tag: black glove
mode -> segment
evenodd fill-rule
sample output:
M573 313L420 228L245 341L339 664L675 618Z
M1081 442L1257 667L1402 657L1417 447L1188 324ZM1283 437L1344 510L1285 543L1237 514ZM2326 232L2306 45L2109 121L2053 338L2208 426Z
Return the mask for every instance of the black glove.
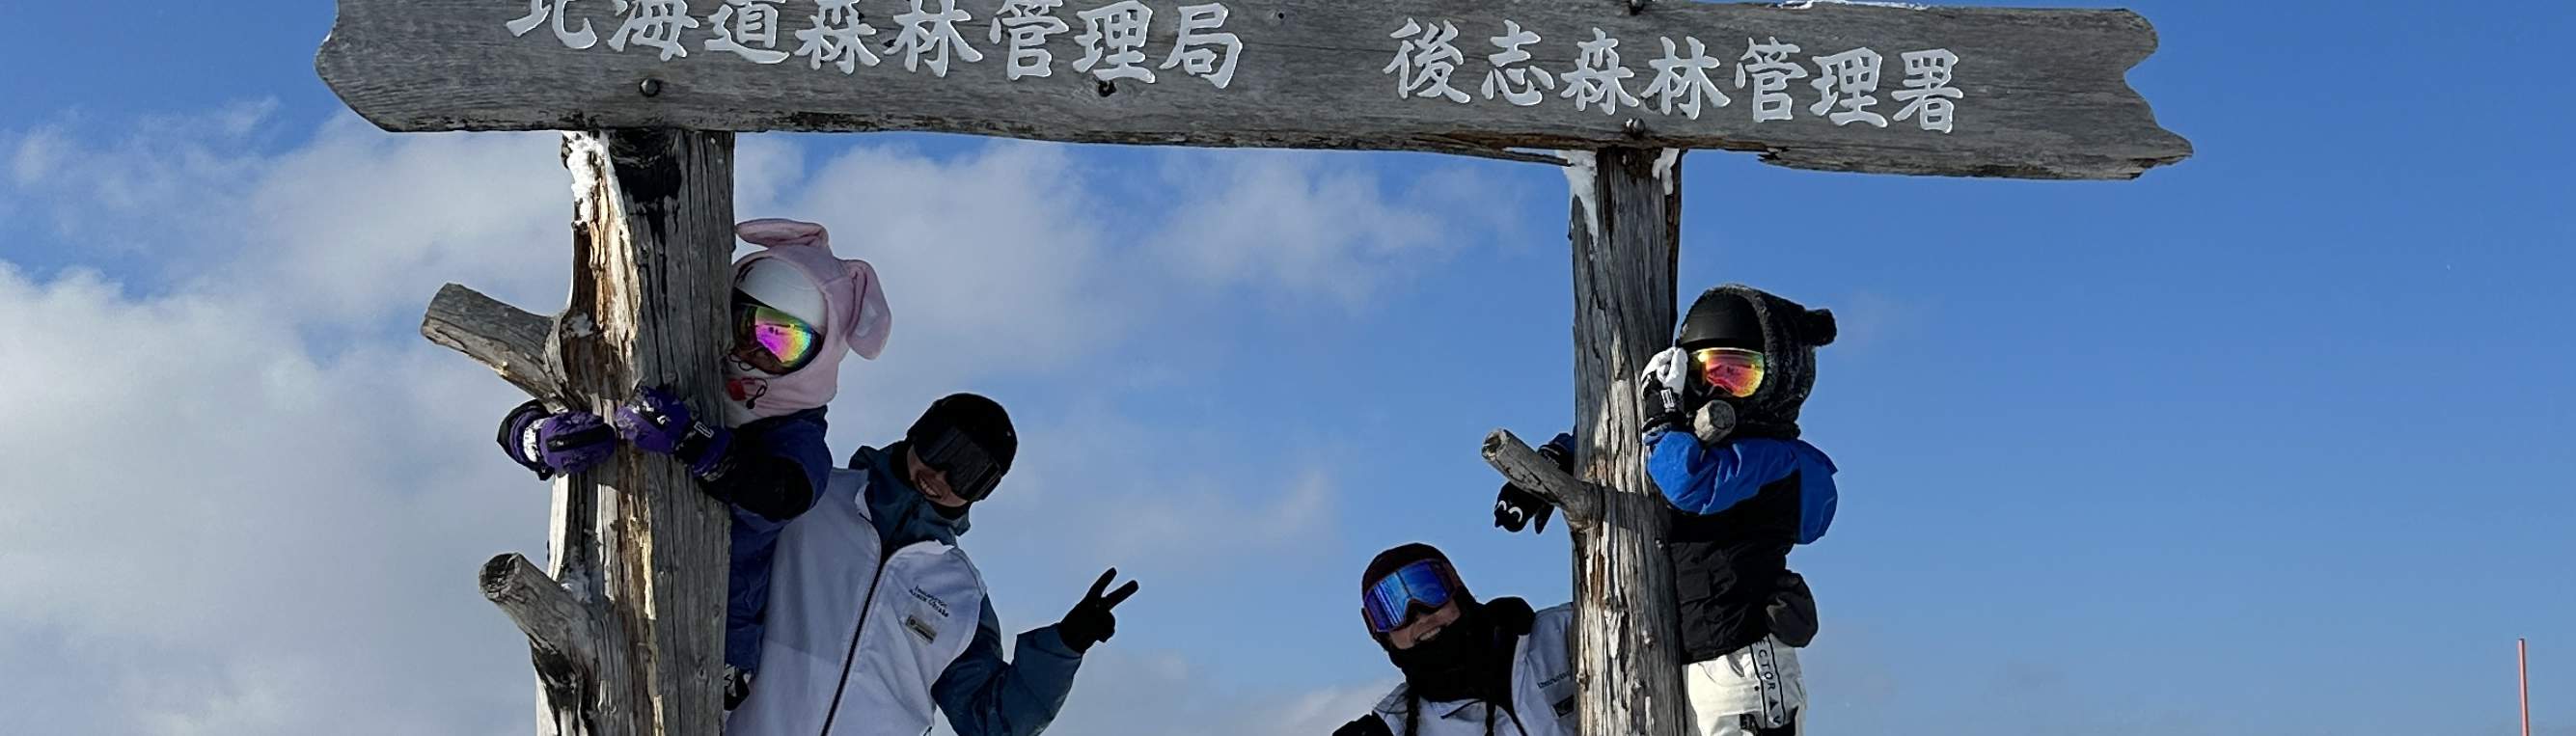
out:
M1132 580L1104 597L1103 593L1117 571L1112 567L1098 579L1083 600L1075 605L1057 626L1058 634L1075 654L1082 654L1093 645L1114 635L1115 619L1111 609L1135 593L1140 585Z
M1333 732L1332 736L1394 736L1383 720L1374 714L1361 717L1345 724Z
M1684 424L1687 419L1686 392L1692 388L1689 377L1690 357L1687 351L1677 347L1667 349L1653 356L1639 377L1641 434L1649 438L1661 431Z
M1556 511L1546 499L1514 484L1507 482L1501 486L1494 509L1495 525L1511 532L1517 532L1535 522L1534 533L1543 533L1548 518ZM1570 449L1571 435L1562 434L1537 450L1539 454L1550 460L1563 472L1572 473L1573 459Z

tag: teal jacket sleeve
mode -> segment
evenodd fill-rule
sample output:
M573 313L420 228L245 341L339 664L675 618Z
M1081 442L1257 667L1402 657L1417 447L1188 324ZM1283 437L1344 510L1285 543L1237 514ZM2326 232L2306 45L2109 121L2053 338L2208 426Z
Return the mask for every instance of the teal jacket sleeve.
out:
M1011 661L1003 660L1001 648L1001 631L997 616L988 601L981 609L978 630L966 651L943 672L933 685L932 696L957 736L1035 736L1049 725L1065 703L1083 656L1068 648L1052 625L1020 634Z

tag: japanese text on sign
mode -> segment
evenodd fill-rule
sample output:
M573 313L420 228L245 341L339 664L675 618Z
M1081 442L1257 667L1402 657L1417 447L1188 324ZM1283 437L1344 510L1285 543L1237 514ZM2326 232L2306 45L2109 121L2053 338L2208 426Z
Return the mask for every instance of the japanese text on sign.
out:
M1535 65L1527 48L1543 38L1514 21L1505 20L1501 35L1486 39L1499 52L1485 55L1490 68L1483 75L1482 98L1525 107L1544 103L1543 88L1553 88L1577 110L1597 110L1608 116L1641 108L1698 121L1709 110L1728 107L1736 102L1709 74L1725 64L1697 37L1659 37L1661 56L1645 62L1653 76L1632 86L1639 73L1623 60L1621 41L1594 27L1588 40L1578 39L1570 68L1557 73ZM1807 58L1813 72L1793 59L1804 49L1776 38L1747 39L1733 69L1732 86L1747 96L1753 122L1794 120L1799 106L1790 81L1809 78L1816 98L1804 110L1839 127L1861 122L1879 128L1890 127L1891 117L1877 111L1883 55L1867 46ZM1396 98L1471 104L1475 98L1449 85L1468 56L1455 43L1463 33L1451 22L1408 18L1388 36L1396 48L1382 72L1394 77ZM1962 91L1953 85L1953 71L1960 59L1948 49L1902 52L1904 80L1890 96L1902 105L1891 118L1896 121L1914 120L1921 130L1951 133Z
M845 75L892 61L907 71L946 78L954 66L984 61L985 55L967 34L977 19L954 0L902 0L888 27L878 28L857 7L861 0L724 0L702 18L691 15L686 0L528 0L526 15L505 22L506 30L521 38L545 26L564 47L583 51L604 42L610 51L643 50L664 61L691 56L692 51L729 53L755 64L772 65L802 58L808 70L834 69ZM1157 65L1145 52L1154 8L1136 0L1124 0L1062 16L1063 0L1008 0L980 30L1001 55L1006 80L1052 76L1057 58L1044 46L1053 35L1073 32L1085 51L1071 66L1104 81L1131 79L1154 84L1159 70L1201 79L1221 90L1231 85L1244 43L1224 28L1230 12L1221 2L1174 7L1178 21L1169 52ZM576 4L609 12L606 36L587 17L576 24L570 14ZM782 22L793 10L810 26L781 37Z
M986 61L979 37L992 51L1004 80L1053 77L1060 62L1103 83L1124 80L1154 85L1175 74L1200 79L1220 90L1229 88L1247 44L1226 26L1231 13L1223 2L1158 7L1139 0L1074 0L1098 5L1068 9L1066 0L1004 0L989 18L976 18L954 0L865 0L898 8L879 28L857 6L864 0L722 0L701 16L692 14L687 0L527 0L527 13L503 24L513 36L527 37L543 28L566 48L648 53L663 61L717 52L763 66L802 60L805 69L853 74L882 64L945 79L957 67ZM1695 120L1732 108L1756 124L1811 117L1839 126L1863 124L1882 129L1908 122L1920 130L1952 133L1965 92L1954 84L1959 57L1944 47L1896 52L1896 87L1881 89L1886 55L1866 46L1824 53L1773 37L1744 37L1738 56L1691 35L1661 36L1629 46L1598 28L1571 38L1575 53L1552 60L1535 53L1542 34L1509 19L1498 29L1462 29L1452 20L1405 18L1383 38L1392 52L1379 71L1392 78L1396 98L1407 103L1536 107L1553 98L1578 110L1613 115L1643 111ZM1067 60L1046 47L1057 36L1068 36L1081 53ZM597 17L571 18L577 4ZM799 30L782 28L790 18L805 21ZM1168 31L1152 30L1159 11ZM1156 59L1148 44L1169 49Z

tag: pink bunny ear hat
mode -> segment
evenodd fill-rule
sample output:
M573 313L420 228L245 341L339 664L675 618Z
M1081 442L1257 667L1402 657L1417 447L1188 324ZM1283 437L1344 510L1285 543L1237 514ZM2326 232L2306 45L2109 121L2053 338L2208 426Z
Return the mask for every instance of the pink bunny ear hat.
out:
M752 418L776 416L828 404L837 393L838 368L846 351L873 360L881 354L891 329L891 313L874 267L864 260L839 258L832 253L826 228L816 223L766 217L737 224L738 237L763 248L735 261L737 279L754 263L766 259L793 265L808 277L823 296L828 316L819 327L824 335L821 350L810 363L784 376L759 376L766 386L758 392L728 391L732 399L743 406L729 407L729 414L747 413Z

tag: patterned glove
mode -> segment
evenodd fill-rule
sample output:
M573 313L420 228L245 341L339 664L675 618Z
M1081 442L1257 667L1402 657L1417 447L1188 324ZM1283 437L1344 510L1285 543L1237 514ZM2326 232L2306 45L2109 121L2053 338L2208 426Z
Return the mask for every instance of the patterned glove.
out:
M617 438L594 413L578 411L549 413L539 401L531 400L515 408L503 418L495 440L513 461L535 472L541 480L584 471L606 459L614 450Z
M1501 486L1495 508L1495 525L1509 532L1517 532L1534 523L1534 533L1543 534L1545 526L1555 509L1546 499L1514 484L1507 482ZM1553 462L1561 471L1571 474L1573 462L1570 450L1571 436L1562 434L1537 450L1539 454Z
M1686 350L1676 347L1667 349L1653 356L1639 378L1642 433L1647 439L1683 422L1686 418L1683 391L1688 388L1689 355Z
M694 419L688 405L664 387L638 387L635 397L615 411L614 423L618 434L639 449L673 457L684 463L694 476L704 479L718 475L731 434L730 430Z

